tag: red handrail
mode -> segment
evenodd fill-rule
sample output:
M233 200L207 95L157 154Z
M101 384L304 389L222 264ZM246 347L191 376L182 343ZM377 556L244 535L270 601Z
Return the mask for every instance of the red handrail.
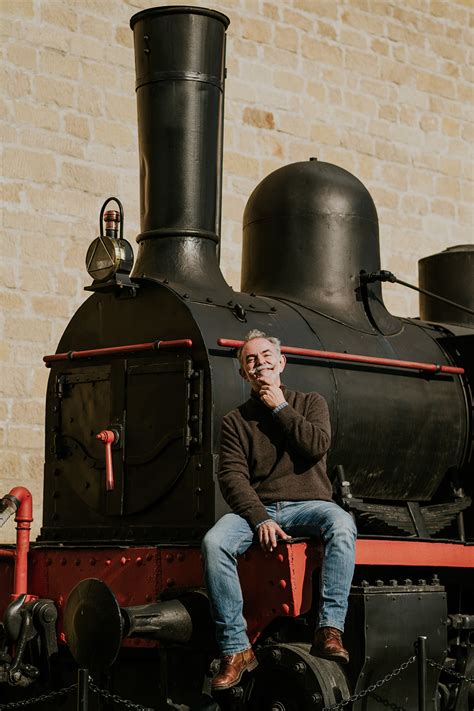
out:
M309 349L287 346L281 346L281 352L286 354L297 355L316 358L335 361L343 361L386 366L414 370L419 370L435 373L464 374L464 368L428 363L409 361L354 354ZM245 341L219 338L217 344L223 347L238 348L242 346Z
M50 355L43 356L43 359L47 368L51 363L57 361L81 359L82 358L89 358L112 355L117 355L150 350L181 348L191 348L193 344L192 339L182 339L178 340L157 340L152 342L87 350L77 351L72 351Z

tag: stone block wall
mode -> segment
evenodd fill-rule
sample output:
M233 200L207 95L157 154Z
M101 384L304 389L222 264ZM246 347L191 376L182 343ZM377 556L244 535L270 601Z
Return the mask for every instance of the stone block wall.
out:
M417 260L451 245L472 242L472 140L473 136L472 31L474 12L471 0L219 0L208 4L230 16L228 32L224 171L222 268L232 287L239 289L242 213L249 194L265 175L284 164L314 156L346 168L361 179L373 195L380 219L382 267L410 282L417 282ZM0 240L0 494L19 482L31 488L35 498L35 535L41 520L44 397L47 373L41 362L43 354L53 352L68 319L86 296L83 288L89 281L83 265L88 245L97 234L99 210L105 198L115 194L125 203L125 235L132 243L139 230L138 199L138 163L132 34L128 26L130 15L156 3L145 0L1 0L2 61L0 87L0 116L2 135L2 232ZM398 315L417 315L417 296L397 285L384 288L387 308ZM0 531L0 540L12 540L13 525Z

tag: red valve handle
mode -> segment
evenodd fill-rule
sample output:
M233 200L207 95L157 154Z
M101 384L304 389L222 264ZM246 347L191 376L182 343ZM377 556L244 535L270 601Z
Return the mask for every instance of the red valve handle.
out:
M106 490L111 492L114 488L114 476L112 462L112 444L117 440L116 433L110 430L103 430L98 435L97 433L96 438L104 443L105 447L106 471Z

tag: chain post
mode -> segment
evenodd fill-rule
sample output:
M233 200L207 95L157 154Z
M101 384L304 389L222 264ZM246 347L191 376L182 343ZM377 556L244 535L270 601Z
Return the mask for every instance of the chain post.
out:
M418 707L419 711L427 711L426 702L427 674L427 661L426 646L427 636L419 636L416 645L416 649L418 672Z
M78 671L77 703L77 711L88 711L89 707L89 672L87 669L79 668Z

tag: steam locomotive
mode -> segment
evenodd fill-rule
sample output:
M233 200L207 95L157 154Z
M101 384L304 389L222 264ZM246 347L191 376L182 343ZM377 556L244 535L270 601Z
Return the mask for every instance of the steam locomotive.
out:
M75 697L54 694L75 680L78 666L91 672L97 687L152 708L277 710L322 709L356 696L353 710L418 709L419 689L412 647L419 636L427 637L426 709L465 711L473 705L474 560L472 504L474 345L474 246L459 246L420 260L421 320L393 317L384 306L380 283L397 277L380 269L377 210L366 187L345 169L313 159L278 168L255 188L244 211L242 292L232 291L219 270L225 38L229 20L222 13L202 8L163 6L133 15L139 131L141 222L136 263L124 233L123 207L117 198L108 198L100 214L100 234L86 253L91 295L69 322L55 354L44 357L50 373L47 391L43 527L28 553L31 496L19 483L0 502L0 525L14 514L18 524L17 550L0 551L1 572L0 685L2 703L46 695L35 708L76 708ZM202 578L199 544L203 535L227 509L216 484L221 416L248 397L248 385L240 378L235 349L251 328L280 336L288 361L284 381L291 389L322 392L329 405L333 435L328 464L338 502L355 516L359 531L356 568L344 640L352 659L347 669L308 654L317 610L317 580L322 554L320 542L303 539L280 544L272 555L253 546L239 563L249 635L260 660L258 668L220 698L211 699L209 681L216 650ZM112 702L103 692L89 701L93 709Z

